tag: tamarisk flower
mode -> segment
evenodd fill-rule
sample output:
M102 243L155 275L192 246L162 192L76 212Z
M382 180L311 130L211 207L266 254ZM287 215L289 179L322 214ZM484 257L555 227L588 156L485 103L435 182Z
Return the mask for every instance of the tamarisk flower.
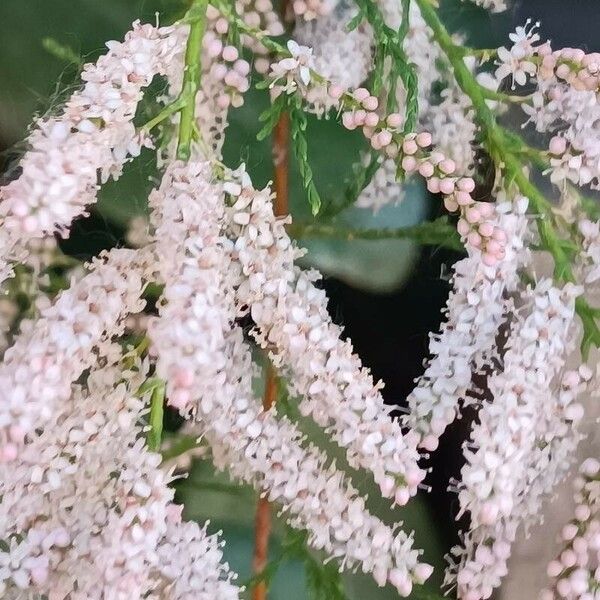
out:
M353 353L350 342L340 340L341 330L332 323L326 309L327 303L325 293L314 286L314 275L295 268L293 263L299 253L284 230L285 221L276 219L273 214L269 190L255 191L245 174L241 172L238 185L229 185L230 204L227 208L229 235L235 242L235 250L245 278L237 290L237 303L242 311L249 309L256 326L252 332L257 341L269 351L272 359L289 377L291 389L303 398L300 407L303 415L311 415L320 426L325 427L340 446L346 448L348 459L352 466L364 468L372 472L385 497L394 497L397 503L405 504L425 475L417 464L418 456L412 439L404 437L398 424L391 421L379 390L368 372Z
M292 526L308 529L310 544L342 560L342 566L360 564L363 572L372 572L380 586L389 581L405 596L410 593L413 582L421 583L430 575L431 567L418 562L420 552L412 548L412 537L388 527L365 509L364 501L333 466L325 469L326 457L312 447L302 448L303 435L286 419L277 420L274 411L262 412L259 404L252 396L252 360L241 330L234 322L238 312L233 296L234 286L240 285L235 276L228 280L229 273L241 274L232 262L233 244L218 236L223 225L224 197L219 185L211 181L209 164L192 162L187 164L175 163L168 168L159 190L152 195L153 220L156 225L156 252L165 258L161 263L161 275L166 284L157 319L149 327L157 358L157 374L167 379L168 401L187 416L193 415L212 447L216 465L227 468L235 478L252 483L273 501L281 504ZM229 182L223 187L234 192L237 184ZM237 223L241 217L228 213Z
M0 190L0 220L3 226L0 232L0 246L3 262L14 259L23 260L27 240L57 233L66 236L71 220L85 213L87 206L95 202L99 179L104 182L110 177L117 178L129 156L138 156L141 146L149 142L136 132L133 121L143 90L157 74L164 74L172 58L180 49L181 38L176 35L177 28L158 28L136 22L122 43L108 42L108 53L100 58L97 63L85 65L82 75L85 86L68 100L62 115L39 122L28 140L29 148L21 160L19 177ZM2 279L10 275L10 269L4 265L0 270Z
M294 36L298 43L312 48L314 68L320 75L330 81L336 89L353 89L359 87L367 78L372 65L372 54L373 34L370 26L361 26L347 32L346 25L355 15L357 11L356 7L343 3L338 3L333 11L329 14L310 21L298 20L294 30ZM339 99L331 96L325 86L312 85L306 90L305 97L311 111L319 115L327 114L330 109L338 107Z
M287 47L291 56L282 59L271 65L270 76L272 80L271 86L277 94L283 92L289 94L294 93L299 85L306 87L310 84L311 78L311 69L314 65L312 54L312 49L306 46L302 46L293 40L288 40Z
M560 598L567 600L592 600L598 597L600 586L600 522L599 514L600 502L600 463L594 458L587 458L580 467L579 474L575 482L575 499L576 505L574 519L562 528L560 540L564 545L560 555L548 565L548 574L552 579L552 588L544 590L540 596L540 600L552 600Z
M194 151L209 152L212 157L220 158L226 128L228 123L227 115L230 107L239 107L243 105L243 97L250 87L249 78L250 64L240 56L238 48L226 42L229 24L217 9L209 5L207 9L207 18L206 31L203 38L200 63L202 84L197 91L195 98L195 118L204 146L197 145ZM185 44L181 43L181 50L168 65L165 73L168 83L168 92L160 99L166 104L174 102L182 91L184 68ZM173 137L167 153L167 158L175 154L176 136ZM184 39L189 27L181 27L179 35ZM178 114L171 119L176 123Z
M55 303L42 311L40 319L28 324L13 346L6 351L0 370L0 463L17 459L26 436L51 418L57 406L71 395L71 384L86 369L94 365L95 357L92 351L98 343L122 332L121 320L129 313L139 312L145 304L139 299L145 285L144 274L146 270L144 255L132 250L117 249L104 254L92 261L90 273L77 282L69 289L61 293Z
M543 494L552 491L560 474L564 475L565 456L560 452L553 456L543 449L550 443L558 450L564 443L572 428L564 426L580 415L580 409L562 407L573 399L573 393L566 394L557 404L558 416L546 417L546 412L553 409L553 382L563 369L566 356L573 346L574 301L580 290L570 283L560 290L552 286L551 280L543 280L525 295L526 306L518 313L509 338L502 371L491 375L488 386L494 401L484 404L479 413L479 423L474 425L469 445L465 447L466 466L462 470L459 498L461 510L470 512L471 528L465 539L463 549L454 549L459 564L456 578L460 598L464 600L488 599L506 572L506 561L518 527L538 517ZM554 460L558 462L547 472L537 470ZM566 391L574 383L567 381ZM451 572L448 579L452 581L454 577Z
M530 103L523 103L522 108L538 131L555 133L549 144L551 180L558 185L568 180L580 186L590 185L594 190L600 186L600 171L598 166L600 155L600 132L597 125L600 114L596 95L600 87L600 53L586 54L582 49L566 48L553 51L549 42L535 45L540 39L535 26L528 29L529 21L525 27L520 27L511 37L515 43L511 49L501 48L497 52L501 62L495 76L500 79L511 74L518 85L525 85L528 75L538 86L532 95Z
M519 26L509 37L513 44L510 48L503 47L499 48L497 52L499 61L495 74L496 78L500 80L510 76L512 79L512 87L515 88L515 84L522 86L527 83L528 76L534 76L537 72L537 66L531 59L536 51L536 44L540 41L540 37L537 31L539 27L539 23L532 24L531 20L528 20L525 26Z
M141 438L144 401L133 394L147 375L147 365L138 361L134 369L124 372L120 360L122 356L119 347L108 343L98 350L108 365L91 372L84 385L76 385L70 398L57 406L52 419L29 436L16 465L2 466L0 513L2 517L0 537L8 542L8 548L0 549L0 587L4 591L26 590L57 599L142 599L160 589L162 597L187 599L201 597L235 599L239 596L226 567L220 564L221 552L217 541L194 523L180 524L180 507L173 505L174 490L168 486L172 475L160 468L161 455L149 452ZM197 564L189 564L192 558L198 559Z
M499 329L513 306L506 298L507 293L514 292L518 283L518 270L526 259L525 241L527 198L519 198L511 202L507 200L496 204L497 226L507 234L506 256L503 260L491 267L482 263L479 249L468 247L469 256L454 265L453 288L446 306L446 321L437 335L431 335L430 344L431 360L425 372L408 398L409 413L405 418L405 424L420 435L420 445L431 452L437 448L439 438L445 429L456 417L460 400L467 400L467 392L472 389L472 375L493 359Z

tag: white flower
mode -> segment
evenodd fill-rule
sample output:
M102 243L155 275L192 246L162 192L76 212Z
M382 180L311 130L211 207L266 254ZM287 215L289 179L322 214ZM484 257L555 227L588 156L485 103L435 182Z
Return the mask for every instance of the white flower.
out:
M84 370L94 365L96 359L93 348L104 339L123 331L122 321L128 314L140 311L145 305L140 299L145 283L144 274L146 270L144 256L133 250L116 249L102 255L91 263L91 272L58 296L54 304L43 310L39 320L28 323L16 342L6 353L0 368L0 461L10 462L18 457L26 435L49 420L58 406L70 396L71 385Z
M291 56L283 59L271 65L271 76L272 80L271 87L277 86L287 93L292 93L296 90L299 81L305 87L309 86L311 79L311 70L314 66L312 54L312 50L306 46L302 46L293 40L288 40L287 46ZM282 79L286 81L283 86L280 83Z
M528 76L533 77L537 72L537 65L530 59L535 53L535 48L534 44L540 40L539 34L537 33L538 23L531 25L531 21L527 21L527 25L517 27L515 32L511 33L509 36L514 45L510 48L502 47L497 50L499 65L496 70L495 75L498 80L511 76L513 80L512 88L516 82L520 86L526 85Z

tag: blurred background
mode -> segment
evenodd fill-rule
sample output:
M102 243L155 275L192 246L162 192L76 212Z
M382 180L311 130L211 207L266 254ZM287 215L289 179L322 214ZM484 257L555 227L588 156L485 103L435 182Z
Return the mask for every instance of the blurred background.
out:
M447 294L450 267L460 254L434 247L421 247L409 240L351 241L313 239L302 241L309 251L305 262L323 271L333 319L344 326L361 358L384 383L386 401L401 408L426 358L429 331L437 331ZM175 0L1 0L0 11L0 178L10 179L33 118L58 110L62 99L75 88L81 64L102 54L105 40L121 39L135 19L168 23L181 14L185 3ZM542 36L551 38L559 45L572 45L598 51L597 33L600 29L600 11L596 0L525 0L508 13L493 17L469 4L454 0L441 3L444 16L451 29L466 29L472 45L494 47L504 44L508 30L530 17L542 20ZM406 527L417 531L417 545L425 549L429 562L442 567L444 555L457 540L455 495L446 491L450 478L459 476L462 443L469 431L468 419L463 419L448 431L430 465L434 468L427 481L433 492L423 493L405 509L389 510L386 502L372 502L371 508L387 520L405 520ZM225 555L244 582L250 575L255 497L252 491L232 486L226 476L215 474L208 461L195 460L189 477L178 484L179 499L185 502L188 518L213 521L213 529L223 529L227 543ZM89 217L75 222L70 238L61 243L64 251L84 261L104 248L126 244L125 233L131 218L146 214L146 197L158 180L151 152L128 165L121 181L104 186L100 202ZM362 135L340 129L334 122L309 120L309 154L318 187L325 200L340 198L363 146ZM231 167L245 161L257 186L265 185L272 176L270 141L257 142L258 116L268 102L264 92L251 91L243 107L232 112L224 155ZM439 199L429 197L420 185L411 185L400 205L386 207L376 215L367 210L349 208L339 216L344 224L365 227L398 227L414 224L439 215ZM298 600L311 597L305 585L307 565L301 556L283 562L274 577L270 595L271 600ZM366 577L352 576L345 578L346 596L355 600L394 598L390 589L378 590ZM308 224L311 219L296 172L292 168L291 208L295 221ZM290 540L281 523L277 524L271 550L275 557ZM355 485L369 491L369 480L357 476ZM327 444L314 430L309 430L319 443ZM440 577L432 582L432 590L439 589Z

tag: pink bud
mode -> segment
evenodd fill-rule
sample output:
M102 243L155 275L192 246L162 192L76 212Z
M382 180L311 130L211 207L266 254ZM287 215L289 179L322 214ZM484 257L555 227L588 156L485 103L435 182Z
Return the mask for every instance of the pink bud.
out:
M379 105L378 99L374 96L369 96L363 100L362 104L364 108L370 111L376 111Z
M494 231L494 225L488 222L485 222L480 225L478 229L479 233L484 237L491 237Z
M371 139L373 136L375 132L374 128L372 127L364 126L362 129L364 135L367 139Z
M467 240L470 245L477 248L480 247L481 243L481 237L478 233L474 231L470 231L467 236Z
M404 156L401 165L405 172L410 173L414 172L415 171L417 167L417 163L416 159L412 156Z
M380 141L379 134L376 134L372 136L371 140L371 144L372 148L376 150L380 150L382 147L382 145Z
M392 113L387 117L386 121L389 126L393 128L397 128L401 126L403 121L402 115L398 113Z
M219 108L224 110L228 108L231 102L230 96L226 94L220 94L217 98L216 102Z
M242 76L244 77L247 76L250 71L250 65L246 60L240 59L236 61L235 62L233 66L234 70Z
M220 17L215 24L215 29L218 33L223 35L223 34L227 33L229 26L228 21L224 18Z
M449 178L445 178L440 180L440 191L444 194L448 195L453 193L455 189L455 184L453 180Z
M459 190L469 193L473 192L475 188L475 181L471 178L462 178L458 180L457 185Z
M432 164L430 162L427 161L423 162L419 165L419 172L423 177L428 178L432 176L434 172L434 168Z
M439 168L442 173L449 175L453 174L456 168L456 166L453 160L449 159L443 159L439 164Z
M463 191L459 191L455 193L456 202L461 206L466 206L470 205L474 203L474 201L469 193Z
M395 143L390 143L386 148L386 154L391 158L395 158L397 157L399 153L399 149L397 144Z
M403 151L405 154L412 155L416 153L418 149L417 142L416 144L415 140L409 139L405 139L402 145Z
M359 109L354 114L354 121L357 126L361 126L364 125L366 116L366 111Z
M566 139L560 136L555 136L550 140L549 149L550 153L556 155L562 155L566 150Z
M429 147L432 143L432 137L430 133L426 132L420 132L416 137L416 142L420 148L425 148Z
M478 209L474 207L471 207L466 210L465 215L466 218L469 223L474 224L478 223L481 219L481 215Z
M547 575L552 578L554 578L558 576L562 572L563 568L560 562L553 560L548 564L547 569Z
M464 218L460 218L457 224L457 230L459 234L463 237L465 236L469 233L471 229L468 223Z
M346 112L342 114L342 122L345 128L349 130L353 130L356 129L356 125L354 121L354 117L353 113L349 112Z
M455 200L453 196L448 196L444 198L444 205L446 209L450 212L454 212L458 210L459 206Z
M360 88L355 89L353 93L353 97L359 102L361 102L371 95L370 94L369 91L365 88L360 87Z
M382 147L386 146L390 144L392 140L392 133L388 130L384 130L380 132L379 131L378 138L379 136L379 141Z
M427 179L427 189L432 193L436 194L440 192L440 182L439 178L435 177L430 177L432 178Z
M223 46L222 42L218 39L213 39L208 45L207 52L210 57L215 58L220 55L222 50Z
M494 213L494 206L492 203L484 202L480 202L476 205L481 214L483 218L487 218L491 217Z
M229 62L233 62L237 60L239 56L238 49L233 46L227 46L223 48L222 56L224 60Z
M374 112L368 112L365 118L365 123L367 126L374 127L378 125L379 121L379 116Z
M343 87L337 84L333 84L329 86L328 93L331 98L335 100L337 100L342 97L345 91Z

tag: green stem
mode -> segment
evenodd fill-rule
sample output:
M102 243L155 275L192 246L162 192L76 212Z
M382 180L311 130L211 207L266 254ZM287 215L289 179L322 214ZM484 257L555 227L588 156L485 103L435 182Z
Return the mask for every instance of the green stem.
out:
M206 11L209 0L194 0L194 3L186 15L185 20L190 23L190 30L186 48L183 82L179 98L182 102L179 127L177 151L177 158L184 161L189 160L191 153L191 144L194 130L195 98L200 83L201 69L201 49L206 23Z
M307 224L295 223L288 226L287 231L293 237L298 239L317 238L324 238L350 241L355 240L371 240L412 239L422 244L446 247L451 250L464 251L464 246L459 237L455 227L450 224L445 217L432 222L426 222L413 226L390 229L360 229L325 223Z
M154 388L154 389L151 395L151 407L149 419L149 423L151 428L148 434L148 445L149 449L156 452L160 450L162 438L165 394L165 385L163 381Z
M551 204L540 190L530 180L524 173L519 159L507 146L507 137L497 123L494 115L486 103L486 96L463 60L464 52L454 44L450 35L441 21L430 0L415 0L420 8L422 16L431 29L438 44L446 55L453 69L457 83L462 90L470 99L475 110L475 115L481 130L484 145L494 161L501 169L507 182L513 182L522 194L528 198L530 206L538 217L536 222L542 245L552 254L555 264L555 276L557 280L565 282L574 282L575 278L570 265L570 259L553 225L553 213ZM576 309L584 325L584 341L581 347L585 354L591 344L600 345L600 332L593 317L593 310L584 298L579 298L576 304Z
M142 126L142 130L149 131L174 114L181 111L185 105L186 101L181 95L176 100L167 106L162 110L154 117Z

